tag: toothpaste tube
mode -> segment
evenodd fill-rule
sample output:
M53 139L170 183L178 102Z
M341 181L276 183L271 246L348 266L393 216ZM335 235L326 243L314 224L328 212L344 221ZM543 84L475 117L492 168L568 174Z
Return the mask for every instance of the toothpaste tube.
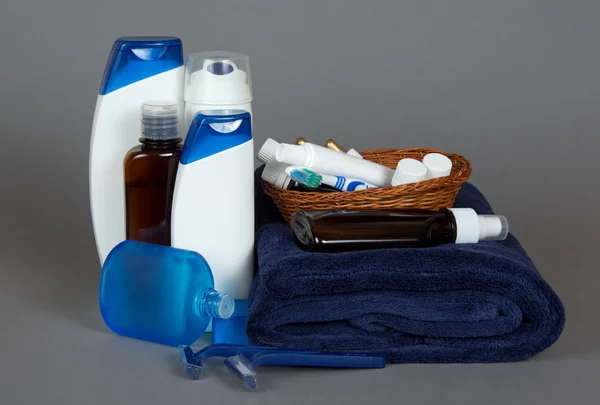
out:
M380 186L389 186L394 174L394 170L370 161L334 151L328 148L306 142L301 145L279 144L274 149L276 160L289 165L306 167L320 174L326 174L351 178L359 178L370 185Z
M343 176L321 175L322 177L321 183L332 187L338 190L343 191L354 191L365 190L371 188L376 188L377 186L371 184L358 179L352 178L348 178Z

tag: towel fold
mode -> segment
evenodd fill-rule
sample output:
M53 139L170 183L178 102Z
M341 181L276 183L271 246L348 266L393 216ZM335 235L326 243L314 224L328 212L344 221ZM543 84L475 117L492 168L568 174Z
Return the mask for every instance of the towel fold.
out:
M449 244L431 248L411 249L390 249L337 253L307 253L296 245L292 232L283 222L272 200L262 192L257 178L257 273L251 290L247 331L251 344L311 350L336 351L366 351L385 352L390 363L425 362L445 363L454 362L501 362L524 360L547 348L559 338L564 326L564 310L560 300L540 275L532 262L512 234L504 242L488 241L475 244ZM465 184L457 197L455 207L472 207L480 214L493 214L488 202L473 185Z

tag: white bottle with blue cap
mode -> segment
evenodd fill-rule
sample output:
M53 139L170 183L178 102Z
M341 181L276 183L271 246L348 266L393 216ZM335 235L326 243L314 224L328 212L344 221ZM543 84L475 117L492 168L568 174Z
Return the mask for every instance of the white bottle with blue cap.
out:
M124 37L116 40L113 46L106 66L97 101L91 137L89 166L91 211L96 242L101 262L103 263L111 249L125 239L125 206L123 162L124 157L131 148L137 145L141 133L140 108L144 102L154 100L170 101L179 105L181 110L183 102L183 85L184 73L182 43L178 37Z
M231 295L236 299L247 299L253 277L254 223L254 156L250 113L242 110L222 110L195 114L182 151L174 190L171 220L171 239L173 247L199 252L206 260L212 269L216 289Z
M248 56L242 53L223 51L208 51L188 55L187 59L185 81L185 132L189 129L195 114L200 111L229 110L243 110L252 114L251 105L252 98L250 69Z

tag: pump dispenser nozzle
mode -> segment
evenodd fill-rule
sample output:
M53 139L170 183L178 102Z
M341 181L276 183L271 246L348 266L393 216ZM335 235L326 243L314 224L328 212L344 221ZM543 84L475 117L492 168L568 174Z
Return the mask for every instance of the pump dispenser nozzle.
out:
M478 215L480 235L479 240L503 240L507 237L509 228L508 227L508 222L505 216L499 215Z
M485 240L505 240L508 234L508 222L505 216L499 215L478 215L472 208L450 208L456 222L457 234L455 243L476 243Z
M186 67L185 102L206 105L213 104L227 106L252 102L250 74L248 56L242 53L219 51L208 51L189 55Z
M251 107L252 95L249 59L247 55L235 52L219 51L207 51L188 55L186 66L184 98L185 102L185 130L188 131L195 116L199 111L205 114L218 110L241 110L252 113Z

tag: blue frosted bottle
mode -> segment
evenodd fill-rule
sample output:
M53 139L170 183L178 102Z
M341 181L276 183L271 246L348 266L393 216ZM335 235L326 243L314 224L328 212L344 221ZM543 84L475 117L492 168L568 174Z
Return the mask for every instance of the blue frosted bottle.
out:
M106 324L113 332L121 335L174 346L192 344L203 334L212 318L228 319L232 314L236 303L231 295L215 292L211 269L203 257L195 252L159 245L127 240L116 246L107 257L102 270L99 292L99 301L101 313Z

